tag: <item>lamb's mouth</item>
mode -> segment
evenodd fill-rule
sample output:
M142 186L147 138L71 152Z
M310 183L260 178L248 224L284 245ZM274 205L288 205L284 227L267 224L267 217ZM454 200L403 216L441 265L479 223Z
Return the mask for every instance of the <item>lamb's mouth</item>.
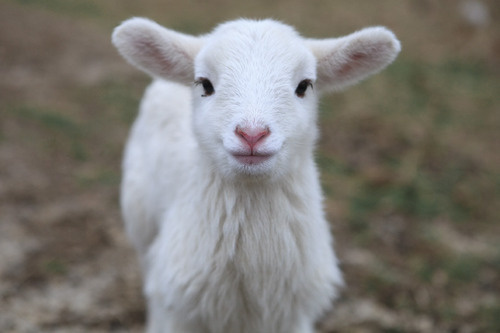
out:
M273 155L271 154L262 154L256 153L244 154L239 153L235 154L231 154L236 160L242 164L247 165L255 165L260 164L270 159Z

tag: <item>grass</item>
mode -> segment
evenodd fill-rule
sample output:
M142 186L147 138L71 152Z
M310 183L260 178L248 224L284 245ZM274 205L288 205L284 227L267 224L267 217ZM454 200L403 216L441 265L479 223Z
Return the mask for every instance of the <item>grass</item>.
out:
M22 107L15 108L11 110L11 113L28 120L34 121L49 129L57 131L65 134L71 136L76 136L80 135L79 130L80 129L78 125L74 120L55 110L51 110L34 106L20 106Z
M44 268L43 270L50 275L57 275L61 276L66 274L68 270L67 265L61 261L57 259L50 259L45 262Z
M109 186L117 188L120 184L121 178L121 174L118 170L112 169L95 169L90 170L86 170L86 171L76 175L78 184L82 188L90 188L97 185L103 186L101 185Z
M117 118L115 119L125 124L130 125L134 119L135 119L142 92L139 90L139 86L144 86L147 80L139 80L139 85L132 86L124 82L110 81L102 83L98 89L94 89L91 94L97 95L104 106L111 111L110 114L112 114Z
M500 302L492 305L483 307L480 311L479 317L482 323L482 329L486 332L493 332L500 331Z
M86 160L88 155L83 140L84 135L81 124L72 118L59 111L31 105L21 105L19 106L7 108L9 114L19 119L27 125L42 127L45 133L46 133L42 141L36 140L42 142L47 149L58 149L63 146L64 151L67 151L72 158L81 162ZM27 137L31 140L35 138Z

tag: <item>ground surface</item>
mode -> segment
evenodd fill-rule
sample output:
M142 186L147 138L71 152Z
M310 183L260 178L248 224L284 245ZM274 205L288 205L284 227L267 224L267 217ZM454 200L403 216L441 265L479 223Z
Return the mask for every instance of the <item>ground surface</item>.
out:
M0 332L137 332L142 330L144 313L137 262L123 231L117 204L122 147L148 78L134 70L118 57L108 41L112 27L129 16L149 16L168 26L192 33L204 33L218 22L240 16L279 18L292 24L307 36L324 37L348 33L366 25L385 25L393 29L402 41L403 51L396 63L383 73L350 90L324 98L321 109L322 138L319 145L318 160L327 197L326 207L335 235L347 285L333 312L327 315L317 328L323 332L500 332L500 152L499 71L500 47L500 8L494 0L484 2L488 7L486 19L466 19L459 1L280 1L231 2L227 1L158 1L0 0Z

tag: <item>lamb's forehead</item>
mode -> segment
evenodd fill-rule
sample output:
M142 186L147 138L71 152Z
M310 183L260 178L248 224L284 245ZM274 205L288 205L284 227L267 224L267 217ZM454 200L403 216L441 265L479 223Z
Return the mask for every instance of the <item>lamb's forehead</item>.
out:
M261 35L271 33L268 35L278 35L287 36L290 38L300 38L300 37L294 28L281 22L270 19L261 20L241 19L236 20L223 23L216 27L211 34L213 36L230 36L231 34L240 35L247 35L250 37L255 37Z
M267 64L271 66L288 67L293 71L293 67L301 66L307 72L314 76L315 68L314 58L311 52L306 46L304 40L292 27L274 20L252 20L242 19L221 24L212 33L206 36L206 42L198 57L198 63L212 67L222 64L225 68L235 61L241 64L250 61L255 61Z

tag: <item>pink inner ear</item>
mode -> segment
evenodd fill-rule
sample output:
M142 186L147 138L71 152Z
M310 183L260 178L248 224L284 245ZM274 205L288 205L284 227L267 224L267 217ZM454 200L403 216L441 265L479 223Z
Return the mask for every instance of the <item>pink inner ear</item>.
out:
M362 61L367 58L368 54L361 52L356 52L354 53L348 57L348 61L342 64L342 66L338 69L337 74L340 76L348 76L353 70L354 69L359 66Z
M156 63L160 65L159 69L163 72L170 72L173 68L173 64L165 59L165 58L161 51L158 47L154 42L147 39L140 39L135 42L137 47L144 56L147 62L152 63Z
M364 59L367 57L367 54L362 52L357 52L353 54L349 57L353 60L356 61Z

